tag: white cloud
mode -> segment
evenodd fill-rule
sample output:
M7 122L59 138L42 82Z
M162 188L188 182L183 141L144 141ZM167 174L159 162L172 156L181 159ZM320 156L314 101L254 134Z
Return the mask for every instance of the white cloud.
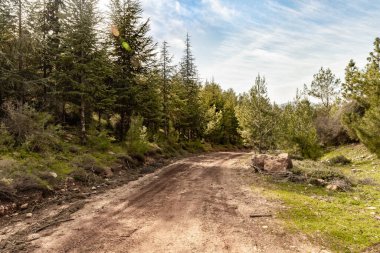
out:
M266 76L269 86L270 97L278 102L285 102L294 97L296 89L302 87L304 83L310 83L313 75L321 66L330 67L342 80L344 76L344 69L350 58L355 59L359 65L364 66L368 54L372 49L372 42L376 36L380 36L378 28L380 4L370 0L347 1L343 0L330 1L326 0L304 0L290 1L291 5L286 5L277 0L254 1L236 0L203 0L195 2L182 0L141 0L145 18L151 17L151 33L155 40L160 43L165 40L169 43L171 52L176 56L175 61L179 60L183 53L185 35L188 31L191 36L194 54L201 78L208 79L213 77L225 88L233 88L238 92L248 91L258 72Z
M175 1L175 9L178 14L182 13L181 12L181 5L179 1Z
M230 6L227 6L221 3L220 0L202 0L202 3L206 5L211 12L215 15L215 14L218 15L224 19L229 20L236 15L237 12Z

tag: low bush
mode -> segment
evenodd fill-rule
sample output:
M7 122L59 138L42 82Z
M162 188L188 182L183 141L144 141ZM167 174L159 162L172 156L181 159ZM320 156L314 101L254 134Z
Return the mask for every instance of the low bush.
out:
M13 147L15 143L14 139L6 127L3 123L0 123L0 152L5 152L9 151Z
M5 202L10 202L15 200L16 198L15 192L13 188L12 188L8 185L2 182L0 182L0 202L4 201Z
M133 154L137 154L144 155L150 148L149 143L147 140L147 129L143 124L143 118L140 116L133 116L131 119L131 123L130 128L128 131L126 140L127 142L127 148L129 153Z
M45 195L51 193L51 188L47 183L37 176L32 174L28 174L22 173L24 174L17 175L17 176L13 184L14 189L19 193L32 192L41 192Z
M351 163L351 160L342 155L337 155L339 156L336 156L328 160L327 159L328 164L335 165L346 165Z
M88 145L95 150L104 152L105 151L109 150L111 146L111 141L106 132L103 131L99 133L95 133L95 135L90 135L88 138Z
M77 168L77 169L73 171L70 175L74 180L88 186L93 185L102 181L100 177L92 173L87 172L85 169L81 168Z

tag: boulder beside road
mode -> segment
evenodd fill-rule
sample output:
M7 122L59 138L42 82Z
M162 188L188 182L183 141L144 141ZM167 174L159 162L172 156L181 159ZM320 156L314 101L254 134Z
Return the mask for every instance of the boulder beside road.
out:
M257 154L252 157L252 164L256 171L258 172L262 172L276 174L280 174L288 172L288 170L292 168L293 166L292 161L289 156L288 154L284 153L276 156L272 155L262 154Z

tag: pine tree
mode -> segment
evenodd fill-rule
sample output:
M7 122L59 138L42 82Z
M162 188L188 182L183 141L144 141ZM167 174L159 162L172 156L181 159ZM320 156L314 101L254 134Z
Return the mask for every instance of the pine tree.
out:
M148 73L149 70L153 63L155 46L152 39L148 34L150 29L149 24L149 20L143 21L141 16L142 10L140 2L135 0L112 0L111 3L112 36L112 57L114 60L114 71L113 85L116 91L116 100L115 109L120 116L120 120L118 124L118 138L121 142L125 139L125 135L128 130L131 116L134 114L139 102L136 99L138 90L139 90L137 79L140 74Z
M322 66L318 73L314 75L314 78L310 86L310 89L306 87L305 88L310 96L314 97L320 100L323 106L328 111L339 93L340 81L335 76L329 68L325 69Z
M184 87L186 99L186 104L184 110L185 117L182 123L181 131L183 136L188 140L193 140L201 137L202 128L201 107L200 108L199 93L200 87L198 83L198 77L197 70L195 64L195 60L191 50L190 36L187 34L186 40L186 44L185 53L180 64L180 72L182 80Z
M366 68L362 71L358 70L352 60L350 62L346 70L346 81L343 86L344 98L351 104L351 108L346 113L343 118L343 121L353 134L356 137L368 147L371 151L376 153L380 158L380 139L379 135L380 123L380 38L376 38L374 44L374 50L367 59L368 61Z
M55 73L57 60L61 52L60 44L61 40L60 36L62 31L61 25L62 21L61 20L63 5L63 0L37 0L32 6L30 22L34 33L34 38L37 44L36 57L35 66L36 64L36 70L40 79L39 83L41 87L38 91L40 105L37 107L46 108L50 107L53 102L53 97L49 95L53 92L53 77Z
M169 131L169 122L170 118L169 107L169 101L171 90L170 84L174 69L172 65L172 56L169 55L168 46L169 48L168 43L164 40L161 50L160 69L160 73L162 81L162 87L161 89L163 105L163 119L164 133L166 137L168 137Z
M14 40L14 19L11 14L11 9L12 7L10 1L6 0L0 1L0 108L5 100L7 99L11 90L8 80L12 68L11 53L12 43Z
M102 81L101 73L102 61L99 61L98 50L98 44L96 34L96 27L99 21L96 9L97 0L68 0L67 7L69 15L65 21L65 34L63 42L64 50L64 56L61 57L62 70L62 76L65 76L64 81L61 91L66 97L70 99L73 104L78 106L80 111L81 137L82 143L86 143L87 124L86 119L86 115L89 110L88 106L91 104L95 87Z
M277 119L274 114L267 92L267 88L265 78L258 75L253 86L250 90L248 94L246 93L241 97L237 108L237 116L242 129L241 134L246 144L250 145L257 149L260 152L274 147L274 131Z

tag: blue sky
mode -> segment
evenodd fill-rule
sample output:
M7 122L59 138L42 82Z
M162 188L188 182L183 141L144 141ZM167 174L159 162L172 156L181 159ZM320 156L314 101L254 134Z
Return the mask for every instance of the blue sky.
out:
M204 80L213 78L225 89L232 88L238 93L247 91L251 86L257 73L266 76L269 94L272 100L281 103L291 100L294 96L297 88L302 88L304 83L310 84L313 74L317 72L321 66L331 68L338 77L344 80L344 68L352 57L360 66L364 66L368 54L372 49L372 44L375 38L380 35L380 1L374 0L318 0L175 0L141 0L144 11L144 18L151 18L151 34L159 44L165 40L169 43L171 52L175 57L175 61L179 61L183 53L184 45L184 39L187 32L191 35L193 50L200 76ZM108 0L100 0L104 4Z

